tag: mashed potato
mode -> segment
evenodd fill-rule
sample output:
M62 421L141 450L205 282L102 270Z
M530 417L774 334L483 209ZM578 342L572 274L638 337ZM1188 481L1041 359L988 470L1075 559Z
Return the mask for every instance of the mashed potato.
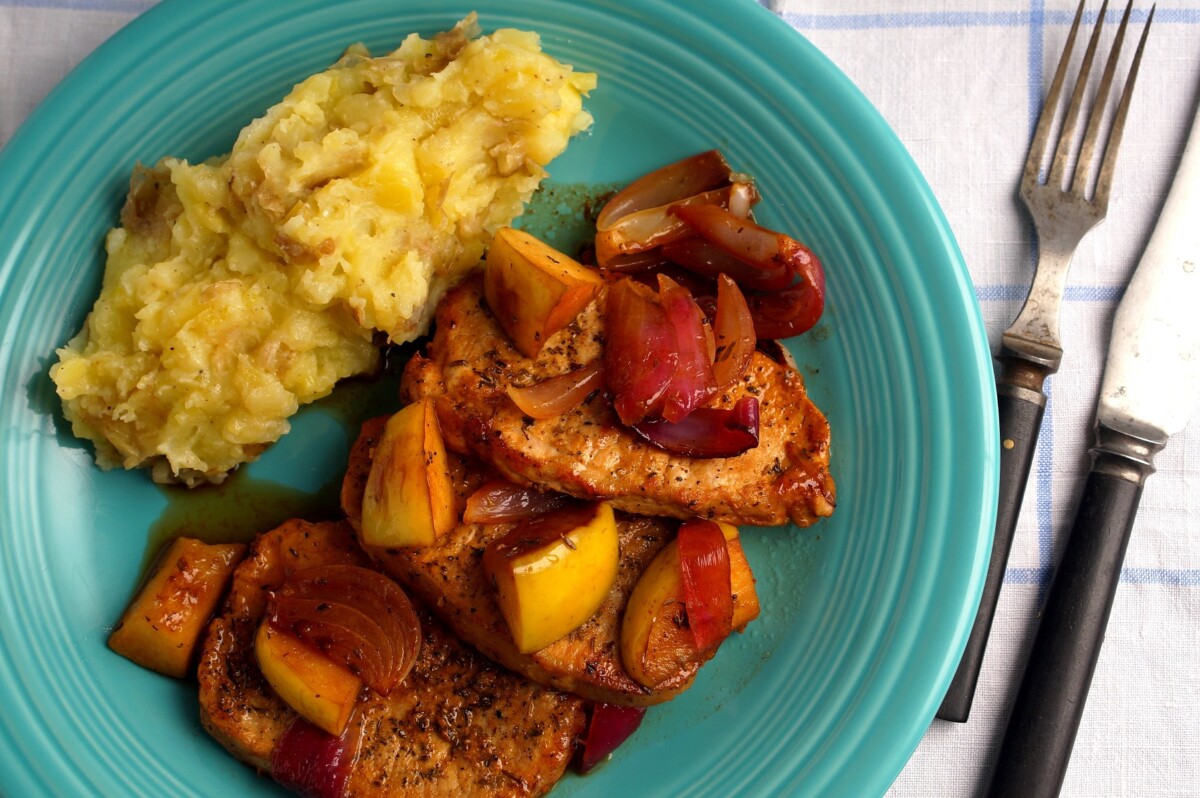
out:
M241 133L229 156L198 165L171 158L135 172L120 226L109 233L103 290L81 332L63 348L50 372L76 435L93 440L101 466L152 467L158 480L217 481L283 435L297 407L329 393L338 379L375 370L379 356L372 340L377 332L393 341L408 341L424 333L440 296L478 262L493 232L515 218L570 137L591 125L581 99L595 84L594 74L578 73L541 52L536 34L504 29L479 38L473 15L448 32L427 40L412 34L395 52L375 59L357 45L327 71L309 78Z

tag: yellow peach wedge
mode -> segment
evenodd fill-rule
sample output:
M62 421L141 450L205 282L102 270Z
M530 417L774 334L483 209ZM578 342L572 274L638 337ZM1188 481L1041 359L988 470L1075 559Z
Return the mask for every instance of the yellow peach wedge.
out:
M352 672L294 636L274 628L266 621L262 621L255 638L255 652L260 669L267 682L284 702L312 724L335 736L340 735L346 725L363 685L362 680Z
M543 514L521 523L508 534L489 545L484 554L482 567L496 588L499 607L519 651L524 654L538 651L570 633L591 618L609 593L616 579L619 555L618 534L612 508L607 502L573 506Z
M486 258L484 290L489 307L501 326L524 355L535 358L548 338L571 322L594 297L604 282L599 274L523 231L512 228L502 228L495 234Z
M658 553L640 577L627 603L622 622L620 645L623 664L634 681L651 688L691 676L715 650L703 656L698 650L687 622L679 547L674 539ZM733 596L732 629L740 631L760 613L753 575L741 545L737 528L731 524L719 523L728 547L731 592Z
M364 494L360 530L361 543L367 547L390 548L431 545L457 523L454 496L445 448L432 400L426 398L405 407L391 417L375 450Z
M212 613L228 586L232 573L246 550L243 544L209 544L191 538L177 538L161 555L148 580L130 605L108 639L108 644L113 651L142 666L172 677L183 678L190 672L197 646Z

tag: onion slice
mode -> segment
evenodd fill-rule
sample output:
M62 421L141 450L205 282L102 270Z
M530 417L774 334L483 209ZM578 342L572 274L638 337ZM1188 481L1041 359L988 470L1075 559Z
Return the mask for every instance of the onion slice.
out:
M563 374L546 379L531 386L520 388L509 385L506 393L524 414L535 419L553 418L570 410L584 402L593 393L604 386L603 360L599 359Z
M622 257L642 252L671 243L692 235L692 229L672 211L677 207L696 205L712 205L723 209L728 205L731 194L731 187L727 186L698 194L674 199L668 203L637 211L614 221L608 230L598 230L594 240L595 257L598 265L605 269Z
M630 736L640 725L647 710L643 707L629 707L597 702L593 705L586 732L575 763L578 772L586 774L603 761Z
M715 319L713 325L716 347L713 365L713 375L719 390L724 390L742 378L750 364L756 347L756 332L752 315L745 298L735 282L727 276L723 275L718 278Z
M698 408L681 421L674 423L659 419L650 419L631 425L631 429L651 444L672 454L701 459L733 457L757 446L759 429L759 406L756 397L742 397L732 408Z
M616 221L638 211L666 204L713 189L730 182L732 171L720 152L716 150L709 150L661 167L639 178L614 195L604 206L597 218L597 231L604 232L610 230Z
M706 520L692 520L681 525L677 537L688 622L701 658L708 658L732 631L733 605L728 547L724 534L716 523Z
M744 295L754 321L756 336L761 339L782 339L798 335L810 329L816 324L823 312L824 300L824 280L823 273L817 283L803 283L779 292L770 293L749 291Z
M736 257L708 239L694 235L671 243L661 248L661 257L699 275L715 278L721 274L726 274L742 287L764 291L776 291L786 288L792 284L794 276L784 264L774 263L764 266L749 263Z
M400 683L414 665L420 646L421 634L419 618L406 594L395 582L377 571L351 565L322 565L294 572L270 599L267 612L268 621L277 628L294 634L359 675L367 685L385 696Z
M342 736L336 737L325 732L298 715L284 732L271 754L270 768L272 778L287 788L309 798L342 798L354 756L347 743L346 735L354 724L349 724Z
M520 520L559 509L571 500L563 494L548 491L544 492L531 487L521 486L505 480L496 479L486 482L468 497L463 518L464 523L496 524Z
M604 356L604 370L608 385L613 394L614 408L622 422L627 425L635 424L660 411L663 397L679 362L675 330L653 291L630 279L622 279L611 286L607 294L605 309L606 344Z
M665 275L659 274L659 300L675 332L678 363L663 397L662 417L670 422L678 422L707 401L716 391L717 386L712 367L713 356L709 346L710 342L704 322L704 314L688 290Z

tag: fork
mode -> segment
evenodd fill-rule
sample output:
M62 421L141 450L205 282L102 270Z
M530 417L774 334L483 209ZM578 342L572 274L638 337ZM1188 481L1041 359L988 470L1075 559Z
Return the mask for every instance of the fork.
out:
M1150 11L1104 143L1098 169L1095 163L1105 112L1132 8L1130 0L1118 28L1082 138L1076 150L1077 129L1108 3L1104 0L1083 57L1058 137L1051 139L1086 0L1081 0L1045 101L1025 163L1019 192L1034 222L1038 237L1039 262L1027 299L1015 322L1002 335L997 382L1001 450L998 506L993 548L980 606L964 654L937 715L941 719L964 723L969 715L1046 404L1045 379L1058 370L1064 355L1059 333L1061 305L1069 267L1081 239L1106 217L1117 155L1144 46L1154 12ZM1054 152L1048 175L1043 181L1043 165L1052 146Z

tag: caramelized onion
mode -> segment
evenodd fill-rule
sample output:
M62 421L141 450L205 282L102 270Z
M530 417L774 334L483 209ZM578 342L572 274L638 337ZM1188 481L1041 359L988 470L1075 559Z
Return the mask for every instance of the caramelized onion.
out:
M775 293L747 292L745 298L753 318L757 337L761 339L782 339L798 335L812 328L822 315L824 303L824 282L822 274L819 284L804 283Z
M742 287L765 291L778 291L792 284L795 276L782 264L772 264L766 267L748 263L732 255L708 239L698 236L691 236L662 247L660 251L662 257L697 274L713 278L725 273Z
M572 409L585 401L592 392L604 386L603 361L599 359L589 364L560 375L543 380L531 386L520 388L509 385L506 393L524 414L535 419L553 418Z
M346 740L346 731L339 738L329 734L298 716L285 731L271 753L270 769L272 778L285 787L308 798L342 798L353 758Z
M659 275L659 300L675 333L678 363L663 396L662 417L670 422L678 422L707 401L716 391L717 384L713 373L712 358L703 313L688 290L664 275Z
M668 266L671 262L664 256L661 247L640 252L611 256L604 268L609 272L620 274L636 274L656 270Z
M770 292L747 298L760 338L784 338L804 332L814 325L823 311L825 287L824 272L819 260L808 248L791 237L762 227L746 219L741 219L714 205L677 205L671 211L688 223L696 232L728 254L773 276L780 269L800 281L791 287L765 289Z
M728 546L723 532L715 522L699 519L686 522L680 527L677 538L688 623L701 657L709 657L732 631L733 604Z
M715 317L713 327L716 340L716 349L713 365L713 374L718 388L723 390L742 378L750 364L756 347L756 332L751 312L743 295L735 282L723 274L718 280Z
M719 458L735 456L758 445L759 422L758 401L753 397L743 397L730 409L702 408L695 410L680 422L673 423L660 419L648 419L630 426L634 431L653 445L670 453L693 458Z
M622 422L628 425L635 424L660 411L664 394L679 362L674 328L655 294L644 286L629 279L623 279L612 285L607 294L605 311L606 344L604 356L604 370L608 385L613 394L614 408Z
M609 229L597 232L595 239L595 256L599 267L608 268L617 258L642 252L671 243L692 235L692 229L672 211L676 208L697 205L710 205L724 209L729 203L731 188L727 186L698 194L674 199L670 203L640 210L616 220Z
M645 707L629 707L597 702L593 705L586 732L575 764L578 772L586 774L603 761L630 736L639 727L646 712Z
M268 603L267 619L275 627L293 634L347 667L378 693L387 695L411 670L419 650L421 636L419 620L405 592L389 578L371 569L347 565L322 565L294 572Z
M631 214L645 209L663 205L716 188L729 182L733 172L719 151L709 150L667 165L640 177L613 196L604 206L597 218L597 231L604 232L610 230L616 221Z
M493 524L515 521L559 509L571 500L562 494L514 484L505 480L492 480L485 483L468 497L463 519L467 523Z

